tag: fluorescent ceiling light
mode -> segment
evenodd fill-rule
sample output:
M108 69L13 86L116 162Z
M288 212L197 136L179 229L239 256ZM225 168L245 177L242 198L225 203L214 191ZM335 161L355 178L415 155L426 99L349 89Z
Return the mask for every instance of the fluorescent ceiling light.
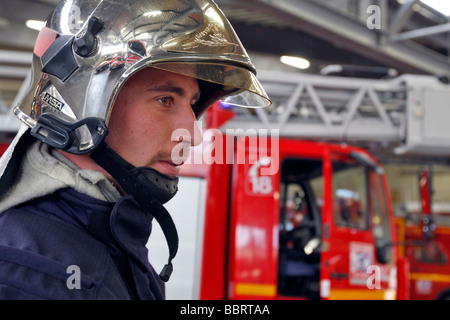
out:
M447 0L421 0L421 2L433 8L447 16L450 16L450 2Z
M45 23L44 21L34 20L27 20L25 23L25 25L29 28L40 31L42 27L43 27Z
M285 64L301 69L308 69L310 66L310 62L307 60L299 57L287 56L281 56L280 61Z
M7 28L10 24L8 20L4 18L0 17L0 29L3 28Z

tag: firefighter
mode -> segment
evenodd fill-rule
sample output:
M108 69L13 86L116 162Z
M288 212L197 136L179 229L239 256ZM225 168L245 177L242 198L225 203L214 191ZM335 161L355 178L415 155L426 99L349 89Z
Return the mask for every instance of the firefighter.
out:
M260 107L269 105L270 101L256 77L255 69L240 41L220 9L211 0L120 0L67 0L60 3L51 14L35 42L31 79L28 91L14 109L15 114L24 123L0 162L0 299L164 299L164 281L168 280L172 271L172 261L178 249L178 238L175 226L164 206L176 193L179 167L190 153L188 148L201 142L197 121L216 100L226 99L227 103L245 107ZM169 248L169 261L158 275L149 263L146 248L153 218L158 221L166 237Z

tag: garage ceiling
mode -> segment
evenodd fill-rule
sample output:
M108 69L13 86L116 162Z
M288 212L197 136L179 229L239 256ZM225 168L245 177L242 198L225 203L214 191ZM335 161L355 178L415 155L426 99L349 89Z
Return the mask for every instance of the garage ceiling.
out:
M448 18L432 10L426 9L416 0L277 0L216 0L229 18L248 51L271 55L289 54L302 56L314 61L313 65L319 67L331 63L338 63L386 66L397 68L402 72L430 72L425 65L431 60L444 61L448 53L449 40L448 32L426 37L418 37L408 43L389 43L389 37L394 32L409 31L432 26L441 25L445 28ZM1 7L0 16L0 49L31 51L38 32L30 29L24 25L26 19L45 20L59 0L0 0ZM374 3L382 8L383 30L369 30L364 22L370 17L366 9ZM395 55L401 53L398 44L414 52L417 58L421 57L424 61L420 64ZM400 10L404 10L404 17L399 17Z

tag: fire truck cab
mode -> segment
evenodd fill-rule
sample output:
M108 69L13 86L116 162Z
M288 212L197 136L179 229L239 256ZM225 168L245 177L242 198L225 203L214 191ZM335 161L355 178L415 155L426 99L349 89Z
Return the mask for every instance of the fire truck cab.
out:
M394 240L393 218L386 181L382 167L366 152L357 148L330 144L282 139L279 143L280 170L272 176L266 176L265 189L255 187L262 175L251 176L254 164L237 166L232 173L236 175L232 180L230 196L231 200L228 269L228 298L235 299L250 298L300 298L317 299L395 298L396 262L396 248L390 244Z
M197 187L207 193L197 203L197 209L188 210L183 196L177 197L168 204L176 222L180 220L180 244L189 248L190 254L174 260L175 268L173 283L167 285L168 298L223 299L396 299L396 278L397 248L391 244L396 241L389 191L382 166L365 150L351 146L280 138L275 140L258 137L256 148L252 137L232 137L222 134L224 153L229 162L185 166L182 171L181 183L186 179L192 183L187 191L180 186L180 193L191 192ZM157 255L158 241L154 238L149 241L150 257ZM177 288L179 279L185 289ZM188 296L179 296L184 289ZM191 270L189 274L175 274ZM239 162L240 155L245 161ZM183 242L190 239L191 243Z
M392 244L394 236L392 214L386 180L382 167L365 151L352 147L319 143L286 141L282 143L285 152L279 152L282 158L280 175L275 178L280 195L278 216L279 222L278 272L277 298L292 297L339 299L375 299L395 298L396 262L396 249ZM294 152L287 150L299 150Z

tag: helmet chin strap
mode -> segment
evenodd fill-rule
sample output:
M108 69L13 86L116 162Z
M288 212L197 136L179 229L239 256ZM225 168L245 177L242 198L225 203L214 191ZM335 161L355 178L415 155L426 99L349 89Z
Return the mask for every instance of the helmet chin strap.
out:
M120 185L126 193L132 195L136 201L158 221L165 236L169 249L169 258L167 263L159 275L164 282L168 281L173 270L172 261L176 254L178 249L178 234L174 223L171 216L163 205L175 195L177 191L178 178L173 178L147 167L135 167L122 158L103 141L99 145L90 155L93 160L110 174Z

